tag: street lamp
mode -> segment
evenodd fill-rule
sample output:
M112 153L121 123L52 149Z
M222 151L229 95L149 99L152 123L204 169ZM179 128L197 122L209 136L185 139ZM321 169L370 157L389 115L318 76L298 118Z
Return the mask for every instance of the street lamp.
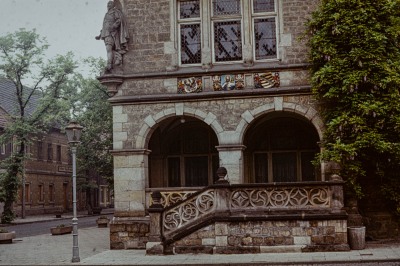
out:
M71 121L69 125L65 129L69 144L71 148L72 156L73 176L72 174L73 184L73 217L72 221L73 229L73 253L72 262L80 262L79 252L78 237L78 228L77 209L76 205L77 201L76 196L76 155L77 147L80 142L81 133L83 128L76 121Z

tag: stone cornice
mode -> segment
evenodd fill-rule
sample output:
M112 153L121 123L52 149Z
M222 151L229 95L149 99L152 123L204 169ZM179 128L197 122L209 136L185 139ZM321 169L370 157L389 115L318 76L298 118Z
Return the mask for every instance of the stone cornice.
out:
M190 101L205 100L214 100L230 98L245 97L251 97L268 96L268 97L280 95L289 95L310 94L311 90L311 86L299 86L295 87L283 87L264 89L238 90L226 91L206 92L186 94L167 94L145 95L116 96L109 99L109 102L113 105L119 104L144 103L148 103L155 102L153 103L170 102Z
M97 78L103 83L108 81L116 81L132 79L147 79L158 78L162 79L167 78L171 78L206 75L209 76L235 72L239 72L276 71L302 69L307 69L311 66L308 64L284 64L280 62L274 62L272 63L256 63L252 66L248 66L243 64L234 64L218 65L208 69L204 69L200 67L181 67L176 70L172 71L156 72L134 73L124 74L109 74L103 75Z
M123 156L136 155L140 154L141 155L147 155L151 153L151 150L145 149L123 149L119 150L111 150L110 153L114 156Z
M219 151L224 151L241 150L245 150L246 148L246 146L244 145L240 145L235 144L231 145L222 145L216 146L216 149Z

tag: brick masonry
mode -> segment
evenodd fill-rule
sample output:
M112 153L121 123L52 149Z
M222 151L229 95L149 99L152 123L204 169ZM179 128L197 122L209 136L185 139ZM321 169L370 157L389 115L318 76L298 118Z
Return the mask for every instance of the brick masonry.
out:
M149 233L149 220L145 218L141 219L130 219L125 217L125 218L114 219L110 224L110 249L145 249L146 245L148 241Z

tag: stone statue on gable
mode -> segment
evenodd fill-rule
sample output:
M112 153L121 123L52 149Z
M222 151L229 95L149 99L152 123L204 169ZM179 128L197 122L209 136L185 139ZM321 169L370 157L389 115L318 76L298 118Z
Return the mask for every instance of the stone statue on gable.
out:
M106 72L110 72L114 67L122 64L122 59L123 55L128 51L128 42L129 38L125 19L121 10L117 8L113 1L109 1L107 5L108 10L104 18L103 22L103 26L101 30L99 35L95 37L98 40L104 40L106 48L107 54L107 61Z

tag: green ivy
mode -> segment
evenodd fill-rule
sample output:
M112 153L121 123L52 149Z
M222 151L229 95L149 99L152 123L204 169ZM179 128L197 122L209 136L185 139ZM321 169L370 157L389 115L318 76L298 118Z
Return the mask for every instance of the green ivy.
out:
M392 180L399 180L400 166L400 7L400 0L322 0L319 6L307 23L310 49L310 55L312 82L312 90L319 102L322 114L326 124L326 130L323 143L324 151L321 156L324 160L337 162L341 164L342 170L341 174L346 180L349 187L354 194L359 197L363 196L362 188L359 183L360 179L367 176L382 179L382 187L386 187ZM390 193L384 193L387 197L400 203L400 186L390 188Z
M2 165L5 166L6 170L5 172L0 174L0 187L2 188L0 194L0 202L4 202L4 208L3 212L1 216L1 223L9 223L14 220L15 216L13 209L13 203L16 199L19 185L20 185L20 180L18 175L22 170L22 158L17 153L2 162Z

